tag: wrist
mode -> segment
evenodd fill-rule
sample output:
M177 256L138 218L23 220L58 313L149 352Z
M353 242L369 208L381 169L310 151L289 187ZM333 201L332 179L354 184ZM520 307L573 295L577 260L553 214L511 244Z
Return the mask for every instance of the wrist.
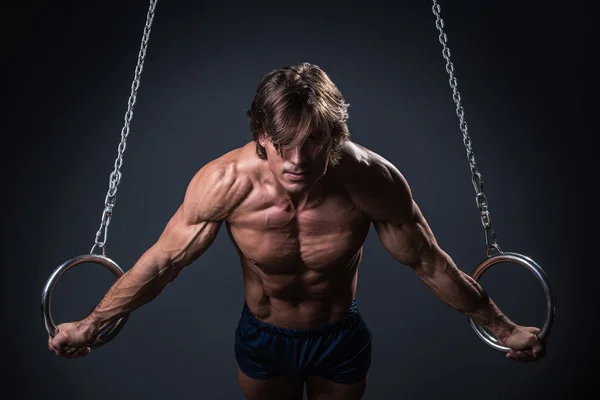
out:
M81 333L87 338L91 340L96 338L102 329L102 321L93 313L87 316L87 317L80 321L79 326L78 326Z
M504 342L507 338L514 334L518 329L518 325L512 322L505 318L504 317L504 321L493 329L493 333L500 342Z

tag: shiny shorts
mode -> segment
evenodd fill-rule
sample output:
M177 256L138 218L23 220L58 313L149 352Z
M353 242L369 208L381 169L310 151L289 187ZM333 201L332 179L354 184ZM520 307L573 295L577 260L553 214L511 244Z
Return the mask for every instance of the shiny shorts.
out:
M307 329L289 329L277 327L258 320L245 304L235 333L235 354L240 370L249 377L256 379L264 379L277 376L318 376L334 382L348 384L362 380L367 374L371 364L371 334L359 312L355 300L342 319L319 327Z

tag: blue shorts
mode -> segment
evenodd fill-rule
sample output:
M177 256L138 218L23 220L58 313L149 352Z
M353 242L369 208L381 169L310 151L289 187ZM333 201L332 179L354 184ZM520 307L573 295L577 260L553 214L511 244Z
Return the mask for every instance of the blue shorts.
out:
M307 329L287 329L274 326L258 320L245 303L235 334L235 354L239 368L245 374L254 379L264 379L277 376L318 376L334 382L348 384L356 382L366 377L371 364L371 333L359 313L355 299L350 308L342 319L319 327Z

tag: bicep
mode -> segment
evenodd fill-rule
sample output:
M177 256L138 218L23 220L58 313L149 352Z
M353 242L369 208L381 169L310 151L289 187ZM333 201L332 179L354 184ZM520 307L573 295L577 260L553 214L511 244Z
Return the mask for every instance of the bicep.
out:
M373 222L376 231L385 249L399 262L415 269L431 265L432 260L436 254L437 244L434 236L428 224L416 203L411 200L409 205L404 205L398 204L397 207L405 207L405 209L396 211L403 214L401 218L390 218Z
M167 256L171 264L177 266L184 266L188 265L203 254L211 245L214 241L222 224L222 221L196 220L188 215L183 204L173 216L168 223L160 237L156 245L161 252Z
M374 226L384 247L399 262L415 269L423 269L433 264L440 252L433 233L430 227L414 199L408 182L395 166L380 157L374 164L369 181L370 186L368 191L372 200L366 203Z
M194 177L188 187L183 202L166 226L157 244L158 248L168 256L171 264L181 267L191 263L205 252L214 241L223 222L232 210L243 198L247 189L243 179L238 179L234 164L216 160L203 167Z

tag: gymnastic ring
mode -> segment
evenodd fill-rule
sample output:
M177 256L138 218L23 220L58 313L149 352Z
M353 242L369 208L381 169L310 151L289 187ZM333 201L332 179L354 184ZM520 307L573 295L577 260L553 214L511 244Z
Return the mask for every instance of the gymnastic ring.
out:
M537 335L542 340L549 336L553 323L556 311L555 296L551 288L549 280L544 270L534 261L530 258L521 254L515 253L504 252L490 257L485 260L476 267L472 274L472 278L478 281L485 271L493 265L503 262L507 262L517 264L526 268L535 275L544 290L546 297L546 320ZM506 353L512 349L499 345L497 339L482 328L480 324L469 318L470 325L481 340L496 350Z
M52 317L51 308L51 302L52 292L59 278L67 271L71 268L79 264L86 263L93 263L102 265L112 272L118 279L124 274L123 270L112 260L104 255L92 254L88 254L75 257L63 263L54 270L45 284L42 293L41 310L47 332L52 338L59 332ZM92 349L96 349L106 344L116 337L125 324L129 316L128 314L119 319L101 332L94 343L88 347Z

